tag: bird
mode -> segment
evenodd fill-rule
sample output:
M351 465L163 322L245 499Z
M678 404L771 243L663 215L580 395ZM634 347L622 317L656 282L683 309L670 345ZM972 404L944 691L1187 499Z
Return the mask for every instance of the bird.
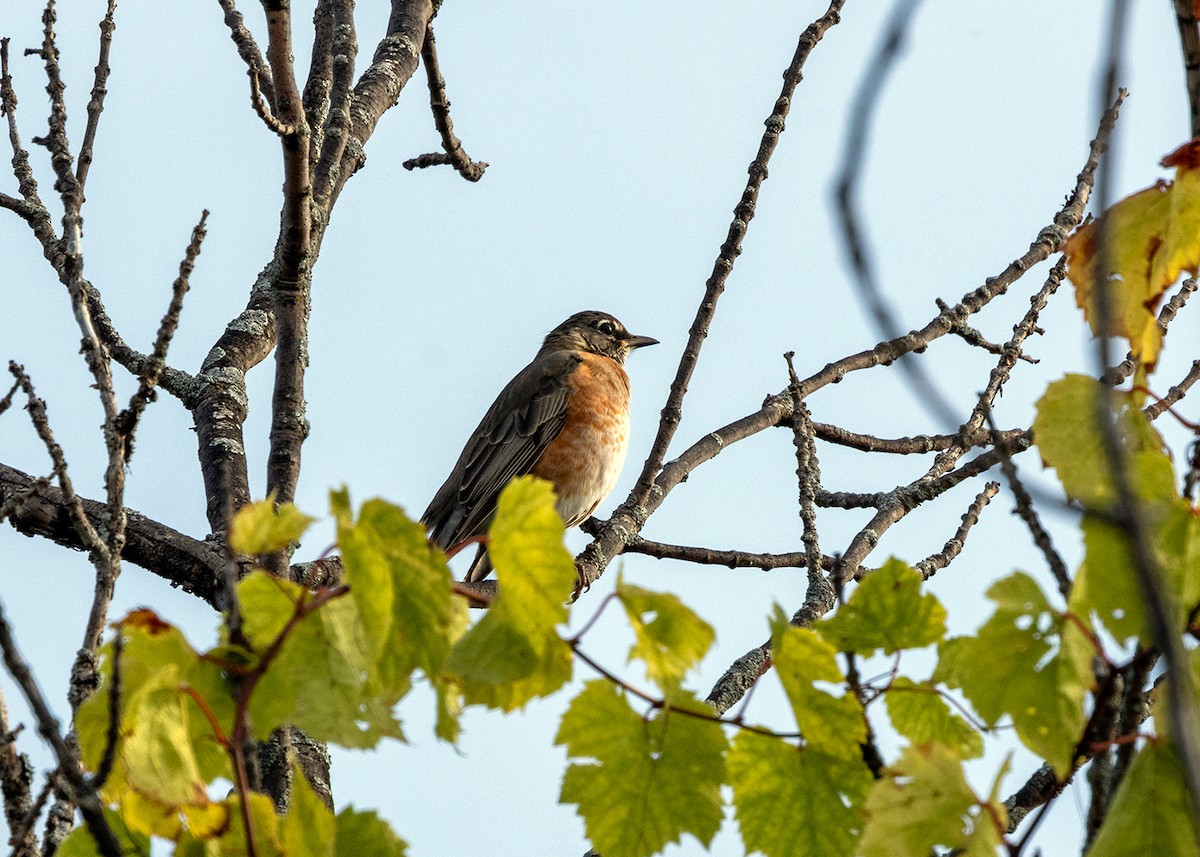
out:
M555 508L568 528L583 523L614 488L628 449L630 382L623 365L631 351L659 343L655 338L631 334L615 316L599 311L583 311L570 316L547 335L533 360L504 387L466 443L448 478L436 493L421 519L432 542L444 551L487 532L495 513L500 492L512 479L529 474L551 482L556 494ZM483 580L492 570L486 544L482 543L464 579L469 582Z

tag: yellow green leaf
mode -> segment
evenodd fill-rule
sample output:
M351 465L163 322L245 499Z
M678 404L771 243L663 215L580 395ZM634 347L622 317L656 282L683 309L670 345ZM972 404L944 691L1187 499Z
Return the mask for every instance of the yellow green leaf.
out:
M864 857L925 857L934 852L934 847L963 848L974 839L974 853L983 854L990 841L998 843L999 837L989 814L978 812L980 802L966 781L959 756L951 748L939 743L906 747L900 758L872 788L865 805L867 822L858 852ZM993 826L992 835L978 835L985 826Z
M747 852L760 851L769 857L808 857L812 855L851 855L862 828L862 805L872 784L872 775L862 760L837 757L749 731L738 732L728 755L728 772L736 815Z
M883 566L865 577L847 600L831 618L818 622L815 626L821 636L839 650L869 655L881 648L888 655L901 649L922 647L937 642L944 636L946 612L935 596L921 593L922 578L917 572L900 560L891 557Z
M57 857L99 857L100 853L93 837L86 825L81 823L75 826L54 852ZM119 814L112 810L105 808L103 814L121 846L124 854L150 854L150 841L147 836L132 831L126 827Z
M712 627L693 612L674 594L655 592L627 583L619 576L615 594L624 607L635 633L635 643L629 654L629 660L639 659L645 662L648 677L668 693L679 686L683 677L707 652L715 637Z
M939 646L939 662L933 679L961 689L983 720L992 726L1004 715L1010 716L1018 736L1027 747L1048 761L1061 776L1070 770L1075 747L1086 722L1083 699L1093 683L1090 665L1094 650L1077 623L1052 608L1036 582L1020 571L993 584L987 595L998 605L994 614L974 636L949 639Z
M314 792L300 768L293 764L291 794L287 812L279 821L280 835L287 857L330 857L334 854L335 830L335 820L333 814Z
M407 846L403 839L397 836L390 826L373 811L359 811L347 807L336 816L336 841L334 854L338 857L405 857Z
M1037 413L1033 425L1035 440L1044 464L1055 469L1066 493L1079 500L1089 509L1104 511L1110 509L1116 498L1111 468L1097 419L1104 395L1110 395L1119 408L1118 430L1131 462L1131 481L1135 496L1146 501L1168 500L1177 497L1174 471L1161 439L1139 408L1137 400L1130 394L1104 390L1095 379L1081 375L1068 375L1051 384L1037 404Z
M600 853L630 857L649 857L689 833L707 847L723 820L720 789L726 773L724 756L728 743L719 723L660 708L647 718L632 710L621 692L605 680L594 680L573 700L560 725L556 743L566 745L569 758L579 760L567 767L559 801L576 805L594 849ZM681 693L676 703L698 712L714 713L710 707Z
M1068 276L1076 288L1076 300L1096 334L1100 325L1093 292L1098 258L1097 231L1103 222L1107 244L1103 251L1108 269L1103 276L1109 283L1110 327L1107 333L1127 338L1134 356L1151 368L1157 360L1163 337L1153 313L1163 293L1185 270L1195 274L1200 262L1200 162L1200 143L1192 141L1164 158L1163 165L1178 167L1174 182L1161 181L1114 204L1100 221L1093 221L1079 228L1067 241Z
M554 508L554 493L548 482L530 477L514 480L502 491L490 535L489 550L498 580L499 593L480 620L456 642L445 667L454 675L468 703L480 703L507 711L524 706L530 699L552 693L571 678L571 653L556 630L568 617L564 601L573 588L577 573L571 556L563 546L564 525Z
M372 693L391 706L410 688L412 670L419 669L444 689L445 683L439 677L453 642L462 634L467 624L465 602L451 593L452 578L443 553L429 544L422 526L408 518L400 507L375 498L362 504L357 522L353 517L347 492L332 492L330 505L337 521L338 541L351 598L357 609L371 665L368 679ZM437 734L452 741L458 726L442 718ZM440 707L444 718L451 717L452 705Z
M961 717L953 713L931 681L917 683L901 675L892 681L884 697L889 717L894 728L914 745L938 741L952 747L965 759L977 758L983 755L982 735Z
M248 504L238 511L231 525L229 536L230 546L239 554L251 556L265 554L282 549L298 539L316 519L304 514L291 503L280 504L277 509L272 495L264 500Z
M291 724L309 733L315 739L358 748L374 746L381 737L403 737L391 711L393 695L375 696L371 679L373 648L368 642L354 602L346 596L336 597L309 613L303 606L317 596L300 586L255 570L237 584L243 615L243 632L261 658L282 639L274 659L254 689L249 707L256 738L264 740L278 727Z
M815 681L844 685L845 677L836 662L836 650L811 629L792 627L777 605L772 623L772 658L804 739L810 747L832 756L848 759L860 758L860 746L866 739L866 722L863 710L857 699L848 692L835 696L816 686Z
M1191 805L1181 765L1172 747L1165 741L1149 741L1137 755L1120 784L1089 853L1089 857L1142 857L1147 854L1156 857L1193 857L1196 853L1197 836L1190 810Z

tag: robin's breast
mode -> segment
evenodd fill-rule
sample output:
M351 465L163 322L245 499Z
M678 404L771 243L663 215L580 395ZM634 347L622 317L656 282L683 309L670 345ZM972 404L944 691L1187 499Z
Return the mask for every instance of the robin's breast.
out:
M574 526L586 519L614 488L625 459L629 436L629 379L621 365L605 356L583 353L581 362L569 379L572 391L567 403L567 419L561 432L548 446L532 469L532 474L553 483L558 497L556 508L568 526Z

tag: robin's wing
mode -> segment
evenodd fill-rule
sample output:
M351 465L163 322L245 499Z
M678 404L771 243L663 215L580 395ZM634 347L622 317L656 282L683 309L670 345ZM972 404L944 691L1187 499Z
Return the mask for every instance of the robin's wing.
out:
M495 511L499 493L511 479L529 473L544 450L562 430L567 418L568 377L581 360L575 353L563 351L539 356L507 385L488 411L463 450L450 476L438 491L422 518L434 542L444 549L485 531Z

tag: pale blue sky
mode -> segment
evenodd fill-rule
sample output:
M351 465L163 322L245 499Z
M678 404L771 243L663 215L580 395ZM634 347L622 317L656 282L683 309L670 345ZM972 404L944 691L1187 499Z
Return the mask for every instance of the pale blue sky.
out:
M381 494L419 515L493 397L558 322L577 309L604 309L663 345L634 354L632 462L605 513L627 492L649 443L693 315L799 32L826 7L823 2L489 3L448 0L435 25L456 128L471 156L492 164L482 182L469 185L447 168L407 173L400 162L438 145L420 72L368 145L368 162L340 199L314 276L307 442L298 505L323 514L329 487L348 484L356 501ZM879 110L861 197L884 284L904 326L915 327L1022 253L1073 185L1097 121L1096 73L1105 2L924 2ZM126 3L118 9L109 92L84 209L86 271L127 340L144 349L153 335L191 229L204 207L212 214L170 362L193 372L271 254L279 213L279 145L249 108L245 74L214 2ZM829 201L851 98L893 4L849 0L840 25L815 49L693 382L673 452L750 411L787 382L781 352L794 349L801 376L877 341L849 286ZM401 706L411 744L334 757L336 801L380 810L418 854L579 855L587 848L574 808L556 804L564 756L551 742L568 693L531 705L523 715L469 712L457 751L433 740L430 697L419 690ZM23 361L39 388L82 494L101 494L100 411L80 357L67 299L22 222L0 211L0 358ZM693 474L645 528L647 538L757 550L796 550L800 544L791 435L777 430L737 445ZM0 529L0 598L59 712L91 589L86 559ZM703 695L730 662L763 639L772 602L793 610L803 596L803 573L699 568L629 556L573 609L576 622L588 618L620 567L638 585L677 592L717 628L717 644L692 683ZM1164 176L1156 161L1188 137L1182 66L1169 2L1135 2L1123 83L1131 89L1116 135L1122 195ZM127 504L197 537L208 532L190 417L166 395L147 413L130 473ZM931 581L956 633L971 632L989 613L983 593L993 578L1024 567L1052 588L1004 493L992 503L961 558ZM892 437L939 430L891 371L875 371L821 392L809 402L816 419ZM1029 345L1042 364L1022 367L997 409L1002 425L1026 425L1041 389L1064 371L1092 368L1084 326L1065 289L1042 319L1049 335ZM58 17L73 144L80 140L102 2L63 2ZM24 140L44 130L46 100L40 62L19 54L40 41L40 2L8 0L0 32L11 37ZM891 530L871 562L893 553L913 562L942 547L978 487L964 487ZM196 646L211 644L215 615L132 566L120 581L114 614L147 603L184 628ZM919 460L882 460L820 446L824 483L833 490L884 490L925 470ZM964 415L993 361L961 343L942 341L921 359ZM1062 796L1033 841L1048 854L1073 854L1087 794ZM253 407L246 434L255 493L264 485L270 363L251 373ZM0 460L37 474L49 469L21 411L0 418ZM975 322L994 340L1003 341L1045 273L1036 270ZM1200 330L1190 309L1173 329L1159 377L1164 389L1182 374ZM630 635L613 613L588 635L587 649L619 669ZM359 0L360 70L387 18L383 0ZM866 515L822 512L822 548L841 551ZM769 675L748 716L787 730L791 727ZM1021 750L1002 792L1015 790L1038 762ZM987 789L1003 752L971 766L977 787ZM331 539L327 520L303 546L300 558L317 555ZM712 853L742 854L731 819ZM1060 547L1077 559L1077 539L1060 515ZM47 159L34 153L44 198L52 197ZM298 10L297 51L307 51L308 14ZM7 679L0 681L16 721L26 717ZM261 38L261 12L248 1L242 11ZM691 838L668 854L697 853ZM1027 474L1039 469L1032 453L1020 461Z

